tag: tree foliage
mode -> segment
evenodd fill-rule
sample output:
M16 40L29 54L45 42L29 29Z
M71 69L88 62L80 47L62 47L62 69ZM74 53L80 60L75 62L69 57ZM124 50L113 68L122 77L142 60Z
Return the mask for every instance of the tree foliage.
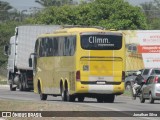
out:
M102 26L108 29L147 29L146 19L144 15L144 14L139 7L136 7L129 5L129 3L122 0L95 0L95 1L85 4L81 4L77 6L70 5L66 5L59 7L54 6L47 8L40 14L39 14L37 18L30 20L30 22L38 24L62 24L77 25L96 26Z
M11 8L12 10L12 6L10 6L10 4L8 2L0 1L0 21L4 21L4 20L8 19L9 16L8 15L9 12L8 12Z
M14 22L8 21L10 22L2 23L4 24L0 23L0 66L6 62L6 56L3 55L3 51L4 45L8 44L8 42L11 36L13 36L15 31L15 28L17 24L18 23Z
M147 23L149 27L149 29L158 29L159 31L160 27L160 0L155 0L152 2L146 2L142 4L141 5L144 12L147 18Z
M40 4L45 7L54 6L61 6L65 4L73 4L73 0L36 0L34 1Z

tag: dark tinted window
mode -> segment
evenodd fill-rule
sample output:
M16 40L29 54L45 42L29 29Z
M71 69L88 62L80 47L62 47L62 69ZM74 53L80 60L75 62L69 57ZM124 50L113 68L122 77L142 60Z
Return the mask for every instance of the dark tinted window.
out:
M40 42L40 47L39 49L40 57L55 56L73 56L75 52L76 46L76 36L68 36L64 37L56 37L42 38Z
M45 43L43 42L45 42L42 38L40 41L39 54L40 58L41 57L45 56Z
M154 70L155 74L160 74L160 70Z
M121 49L122 45L122 36L120 35L108 35L96 34L98 35L94 34L89 34L91 35L81 35L81 46L83 49L90 50L117 50Z
M39 40L37 39L35 45L35 49L34 51L37 55L38 53Z
M145 69L143 73L143 75L148 75L149 71L149 69Z
M128 48L129 53L132 49L132 46L130 44L128 47Z
M137 47L135 46L133 46L133 52L136 52L137 51Z

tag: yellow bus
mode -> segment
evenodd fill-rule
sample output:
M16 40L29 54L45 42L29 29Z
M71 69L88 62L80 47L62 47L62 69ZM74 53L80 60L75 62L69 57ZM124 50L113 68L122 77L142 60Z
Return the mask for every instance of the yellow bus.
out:
M34 92L40 94L40 100L46 100L48 95L61 96L63 101L75 101L77 98L79 102L83 102L85 97L97 98L97 102L114 102L115 95L123 94L124 90L125 64L125 41L122 33L115 31L106 31L101 29L95 28L65 28L55 32L51 34L44 34L39 36L36 42L35 46L34 61L33 65L34 69ZM32 66L31 57L29 61L30 66Z

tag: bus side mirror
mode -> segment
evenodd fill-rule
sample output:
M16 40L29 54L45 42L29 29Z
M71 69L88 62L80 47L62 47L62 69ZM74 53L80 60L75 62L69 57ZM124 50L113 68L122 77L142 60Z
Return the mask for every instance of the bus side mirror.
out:
M31 56L37 57L37 54L35 53L31 53L28 60L29 66L30 67L34 66L33 65L32 58Z
M29 61L29 67L32 67L32 58L29 58L28 63Z
M4 55L8 55L9 46L7 45L5 45L4 48Z

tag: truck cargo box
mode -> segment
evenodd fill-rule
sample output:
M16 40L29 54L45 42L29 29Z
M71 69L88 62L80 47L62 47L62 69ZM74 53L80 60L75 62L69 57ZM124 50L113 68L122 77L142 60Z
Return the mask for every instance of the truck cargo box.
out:
M21 26L17 27L16 38L16 52L15 65L17 68L18 69L32 70L31 66L30 68L28 64L28 59L30 55L30 53L33 53L34 51L35 42L37 38L38 35L45 33L50 33L55 31L56 30L61 29L61 26L55 25L33 25L35 26L31 25L27 26L29 25L25 26Z

